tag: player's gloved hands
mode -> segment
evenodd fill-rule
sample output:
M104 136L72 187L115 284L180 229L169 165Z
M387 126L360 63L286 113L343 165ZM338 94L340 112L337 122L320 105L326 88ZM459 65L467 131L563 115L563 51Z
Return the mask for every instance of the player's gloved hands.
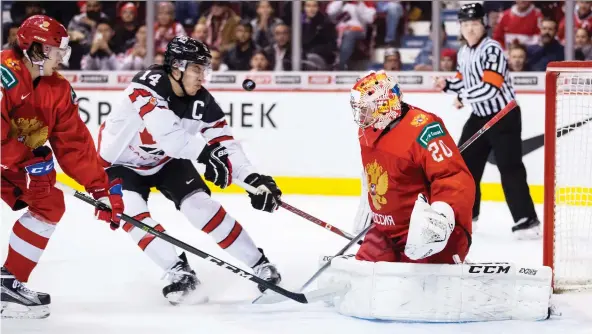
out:
M122 197L122 187L120 179L114 179L109 185L109 189L103 188L89 191L93 197L95 199L106 205L104 208L95 208L95 216L100 220L110 223L110 228L113 230L119 229L121 216L124 211L124 203Z
M205 164L206 168L204 175L205 179L213 183L222 189L228 187L232 181L232 166L228 156L227 148L219 143L215 143L211 145L206 145L202 152L200 154L197 159L199 163Z
M28 195L34 198L47 196L56 183L56 173L54 167L53 155L51 149L46 146L41 146L32 151L34 158L27 160L20 165L26 170L27 186L27 195Z
M249 194L253 208L271 213L275 210L277 210L281 203L281 197L282 193L275 182L272 177L256 173L252 173L246 177L244 181L259 190L258 194Z

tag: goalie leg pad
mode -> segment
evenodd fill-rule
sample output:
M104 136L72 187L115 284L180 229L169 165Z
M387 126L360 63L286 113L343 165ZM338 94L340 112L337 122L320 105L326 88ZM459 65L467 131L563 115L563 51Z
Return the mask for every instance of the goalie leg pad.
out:
M379 262L375 263L346 258L335 258L324 276L319 277L319 288L326 288L336 285L350 286L348 290L339 295L333 297L331 301L339 313L360 318L420 322L463 322L509 320L542 320L547 319L552 291L551 286L552 269L548 267L526 267L508 263L482 263L453 265L445 264L420 264Z

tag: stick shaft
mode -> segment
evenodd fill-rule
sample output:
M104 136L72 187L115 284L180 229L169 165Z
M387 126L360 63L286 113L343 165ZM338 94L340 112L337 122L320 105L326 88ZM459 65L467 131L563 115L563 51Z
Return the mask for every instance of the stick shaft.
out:
M508 113L518 105L514 99L499 112L491 119L478 131L474 134L459 147L459 151L462 152L484 133L495 124Z

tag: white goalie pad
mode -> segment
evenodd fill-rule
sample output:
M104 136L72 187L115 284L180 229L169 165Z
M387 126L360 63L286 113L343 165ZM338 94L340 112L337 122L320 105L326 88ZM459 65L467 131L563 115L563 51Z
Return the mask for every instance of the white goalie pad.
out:
M511 263L480 263L451 265L445 264L416 264L381 262L376 263L361 261L350 258L335 258L325 274L318 279L319 288L327 288L334 285L341 285L346 287L342 292L334 296L331 301L339 313L359 318L419 322L462 322L512 320L547 320L550 305L552 269L548 267L521 266Z

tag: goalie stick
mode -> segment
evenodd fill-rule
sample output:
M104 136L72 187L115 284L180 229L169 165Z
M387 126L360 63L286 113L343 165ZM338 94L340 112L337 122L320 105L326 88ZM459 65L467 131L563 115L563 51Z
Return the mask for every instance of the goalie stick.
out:
M354 236L342 230L319 219L305 212L282 201L280 204L281 207L307 220L347 239L352 240ZM254 194L258 194L259 190L251 185L246 183L239 180L233 180L233 183L239 186L244 189L248 192ZM363 243L360 240L358 243L359 244Z
M374 224L371 223L362 231L356 236L337 253L333 256L328 259L327 262L320 267L303 285L298 291L301 292L325 271L330 265L332 260L336 257L343 255L351 246L362 238ZM287 300L286 298L277 294L265 293L260 296L253 301L253 303L264 304L270 304L279 302ZM342 290L348 287L342 285L338 285L334 287L334 293ZM319 290L314 290L309 293L314 294ZM328 295L328 292L323 295Z
M318 290L308 293L298 293L290 291L268 282L229 263L215 257L209 254L183 242L165 233L160 232L136 219L125 214L121 214L121 219L146 232L188 252L200 257L212 263L228 270L236 275L260 285L285 297L301 303L307 303L325 298L326 296L334 293L343 287L337 287ZM68 194L93 206L102 210L110 210L110 207L105 203L96 200L91 197L68 186L57 182L56 187Z

